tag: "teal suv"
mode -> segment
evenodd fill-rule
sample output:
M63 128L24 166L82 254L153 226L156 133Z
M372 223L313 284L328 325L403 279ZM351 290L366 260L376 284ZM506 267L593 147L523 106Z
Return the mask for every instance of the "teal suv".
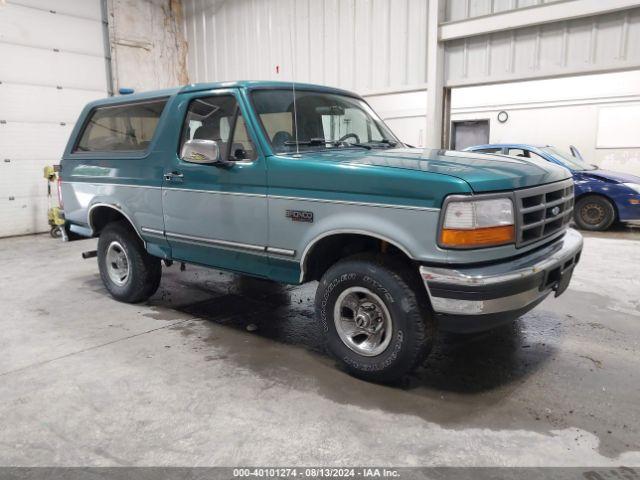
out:
M317 281L316 314L326 337L327 348L352 374L375 381L394 381L424 361L437 330L468 332L485 330L518 317L551 295L560 295L567 287L582 250L582 237L568 226L573 210L574 185L569 171L551 163L462 152L411 148L396 138L365 101L355 93L322 86L273 82L229 82L190 85L179 88L110 98L89 103L81 113L61 161L61 192L69 236L99 236L97 252L100 275L108 292L120 302L142 302L155 293L161 280L161 260L186 262L290 284Z

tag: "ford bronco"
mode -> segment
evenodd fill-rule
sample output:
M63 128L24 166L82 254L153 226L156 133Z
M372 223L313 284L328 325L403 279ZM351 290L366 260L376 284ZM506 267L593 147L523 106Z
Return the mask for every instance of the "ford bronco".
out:
M291 284L319 281L314 305L330 351L354 375L376 381L394 381L420 364L428 353L437 329L473 333L513 320L537 305L551 293L559 295L566 289L582 249L582 236L568 226L573 208L574 184L567 170L544 161L449 151L412 148L400 142L363 99L351 92L321 86L275 82L230 82L188 85L181 88L115 97L92 102L82 111L61 161L61 191L68 232L88 237L98 236L97 258L102 281L115 300L140 303L155 293L161 280L162 260L191 263Z

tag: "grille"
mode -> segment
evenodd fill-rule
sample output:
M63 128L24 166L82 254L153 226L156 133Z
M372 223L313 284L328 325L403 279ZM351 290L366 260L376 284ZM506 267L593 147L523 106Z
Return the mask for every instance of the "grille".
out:
M569 179L561 182L515 191L517 216L517 233L516 246L521 247L540 240L560 231L566 229L571 219L574 205L574 191L573 180Z

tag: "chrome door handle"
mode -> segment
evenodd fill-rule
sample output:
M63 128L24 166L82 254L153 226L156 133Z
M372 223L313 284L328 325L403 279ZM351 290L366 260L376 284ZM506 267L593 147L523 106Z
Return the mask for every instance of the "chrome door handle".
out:
M164 174L164 178L166 181L170 181L174 179L178 179L182 180L184 176L182 173L178 172L170 172Z

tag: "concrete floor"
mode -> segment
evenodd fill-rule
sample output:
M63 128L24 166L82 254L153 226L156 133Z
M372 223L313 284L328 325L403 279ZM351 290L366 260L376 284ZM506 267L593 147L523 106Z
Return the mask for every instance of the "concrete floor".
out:
M165 270L160 291L145 305L125 305L110 299L100 281L95 260L81 260L80 252L94 248L95 239L63 244L46 236L0 239L0 302L2 306L0 348L0 465L34 466L173 465L385 465L640 466L640 233L620 231L586 237L584 253L570 289L559 299L549 299L514 325L476 336L441 335L428 362L402 389L366 383L347 376L322 351L318 326L314 323L312 301L315 286L284 287L190 266L182 273L176 266ZM254 333L245 329L251 322L259 327Z

